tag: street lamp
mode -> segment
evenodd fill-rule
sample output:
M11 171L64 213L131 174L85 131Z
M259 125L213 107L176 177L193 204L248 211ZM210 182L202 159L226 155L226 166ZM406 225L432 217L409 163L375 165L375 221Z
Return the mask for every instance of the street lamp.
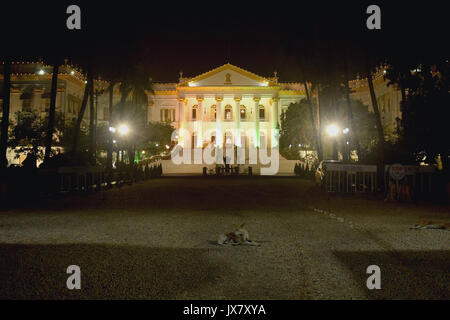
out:
M129 130L128 126L124 124L120 125L118 129L120 134L123 135L124 135L128 134Z
M332 124L328 126L326 130L329 135L334 137L335 136L339 133L339 128L334 124Z
M337 140L337 135L339 134L340 130L337 125L333 124L330 124L326 129L327 132L329 136L333 137L333 158L334 160L338 160Z

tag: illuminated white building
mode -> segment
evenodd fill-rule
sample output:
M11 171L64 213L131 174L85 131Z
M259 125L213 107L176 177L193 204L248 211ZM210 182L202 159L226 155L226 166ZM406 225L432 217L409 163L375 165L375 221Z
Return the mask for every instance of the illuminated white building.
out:
M186 78L181 75L178 83L160 84L154 84L155 93L148 114L149 121L170 121L174 127L180 129L179 143L186 147L194 147L201 148L212 142L221 145L231 144L236 146L277 147L277 140L275 136L279 127L280 115L289 105L302 99L305 95L299 83L279 83L276 74L272 77L268 78L260 76L230 64L226 64L213 70L191 78Z

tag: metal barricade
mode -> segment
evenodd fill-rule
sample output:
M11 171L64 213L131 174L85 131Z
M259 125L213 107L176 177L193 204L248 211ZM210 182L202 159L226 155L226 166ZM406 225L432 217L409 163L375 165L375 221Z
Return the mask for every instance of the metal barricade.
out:
M377 167L374 165L358 165L334 163L327 163L325 166L325 185L327 192L344 193L368 193L376 191L376 187Z

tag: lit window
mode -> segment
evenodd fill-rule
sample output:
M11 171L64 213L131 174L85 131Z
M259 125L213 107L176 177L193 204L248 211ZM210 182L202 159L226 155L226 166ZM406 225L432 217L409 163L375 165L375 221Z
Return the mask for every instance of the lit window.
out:
M225 108L225 120L231 120L232 118L232 107L228 105Z
M214 105L212 106L211 107L211 118L215 120L216 120L216 115L217 117L216 112L216 106Z
M265 118L265 110L263 106L260 106L259 113L259 118L262 120L266 119Z
M246 119L246 109L245 107L241 107L240 112L240 118L242 119Z
M228 143L228 145L232 144L232 134L230 132L226 132L225 135L225 141L227 145Z
M160 121L163 122L171 122L175 121L175 109L171 109L163 108L164 109L160 109Z
M23 101L22 110L27 112L31 112L31 99L24 99Z

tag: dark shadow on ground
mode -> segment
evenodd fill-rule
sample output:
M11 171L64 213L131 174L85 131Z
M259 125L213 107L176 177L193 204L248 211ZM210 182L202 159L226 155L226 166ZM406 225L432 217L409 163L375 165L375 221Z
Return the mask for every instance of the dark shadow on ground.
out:
M198 288L202 286L214 285L218 274L226 271L226 264L213 264L207 255L207 249L158 248L129 246L118 246L98 244L91 245L85 244L50 245L20 245L0 244L0 299L174 299L178 294ZM78 265L81 269L81 290L67 290L66 281L69 276L66 272L68 265Z
M450 299L450 251L437 250L435 251L397 251L393 252L379 251L360 251L356 252L342 251L333 251L334 255L347 267L351 270L357 282L363 289L367 291L367 298L374 299ZM380 267L381 271L381 290L368 290L366 284L367 279L370 275L366 273L366 268L370 265L376 265Z
M277 178L253 177L245 177L234 179L225 179L213 177L178 177L176 178L160 178L134 184L121 189L113 188L103 193L96 193L88 195L76 195L62 196L46 199L41 199L36 202L22 202L20 208L35 211L44 210L63 211L67 208L82 210L102 210L110 208L114 210L131 210L135 211L162 210L202 210L206 211L228 209L238 216L240 210L259 210L270 209L274 211L280 211L295 204L299 205L297 200L301 194L319 195L316 187L308 181L286 177ZM302 200L302 207L306 205Z

